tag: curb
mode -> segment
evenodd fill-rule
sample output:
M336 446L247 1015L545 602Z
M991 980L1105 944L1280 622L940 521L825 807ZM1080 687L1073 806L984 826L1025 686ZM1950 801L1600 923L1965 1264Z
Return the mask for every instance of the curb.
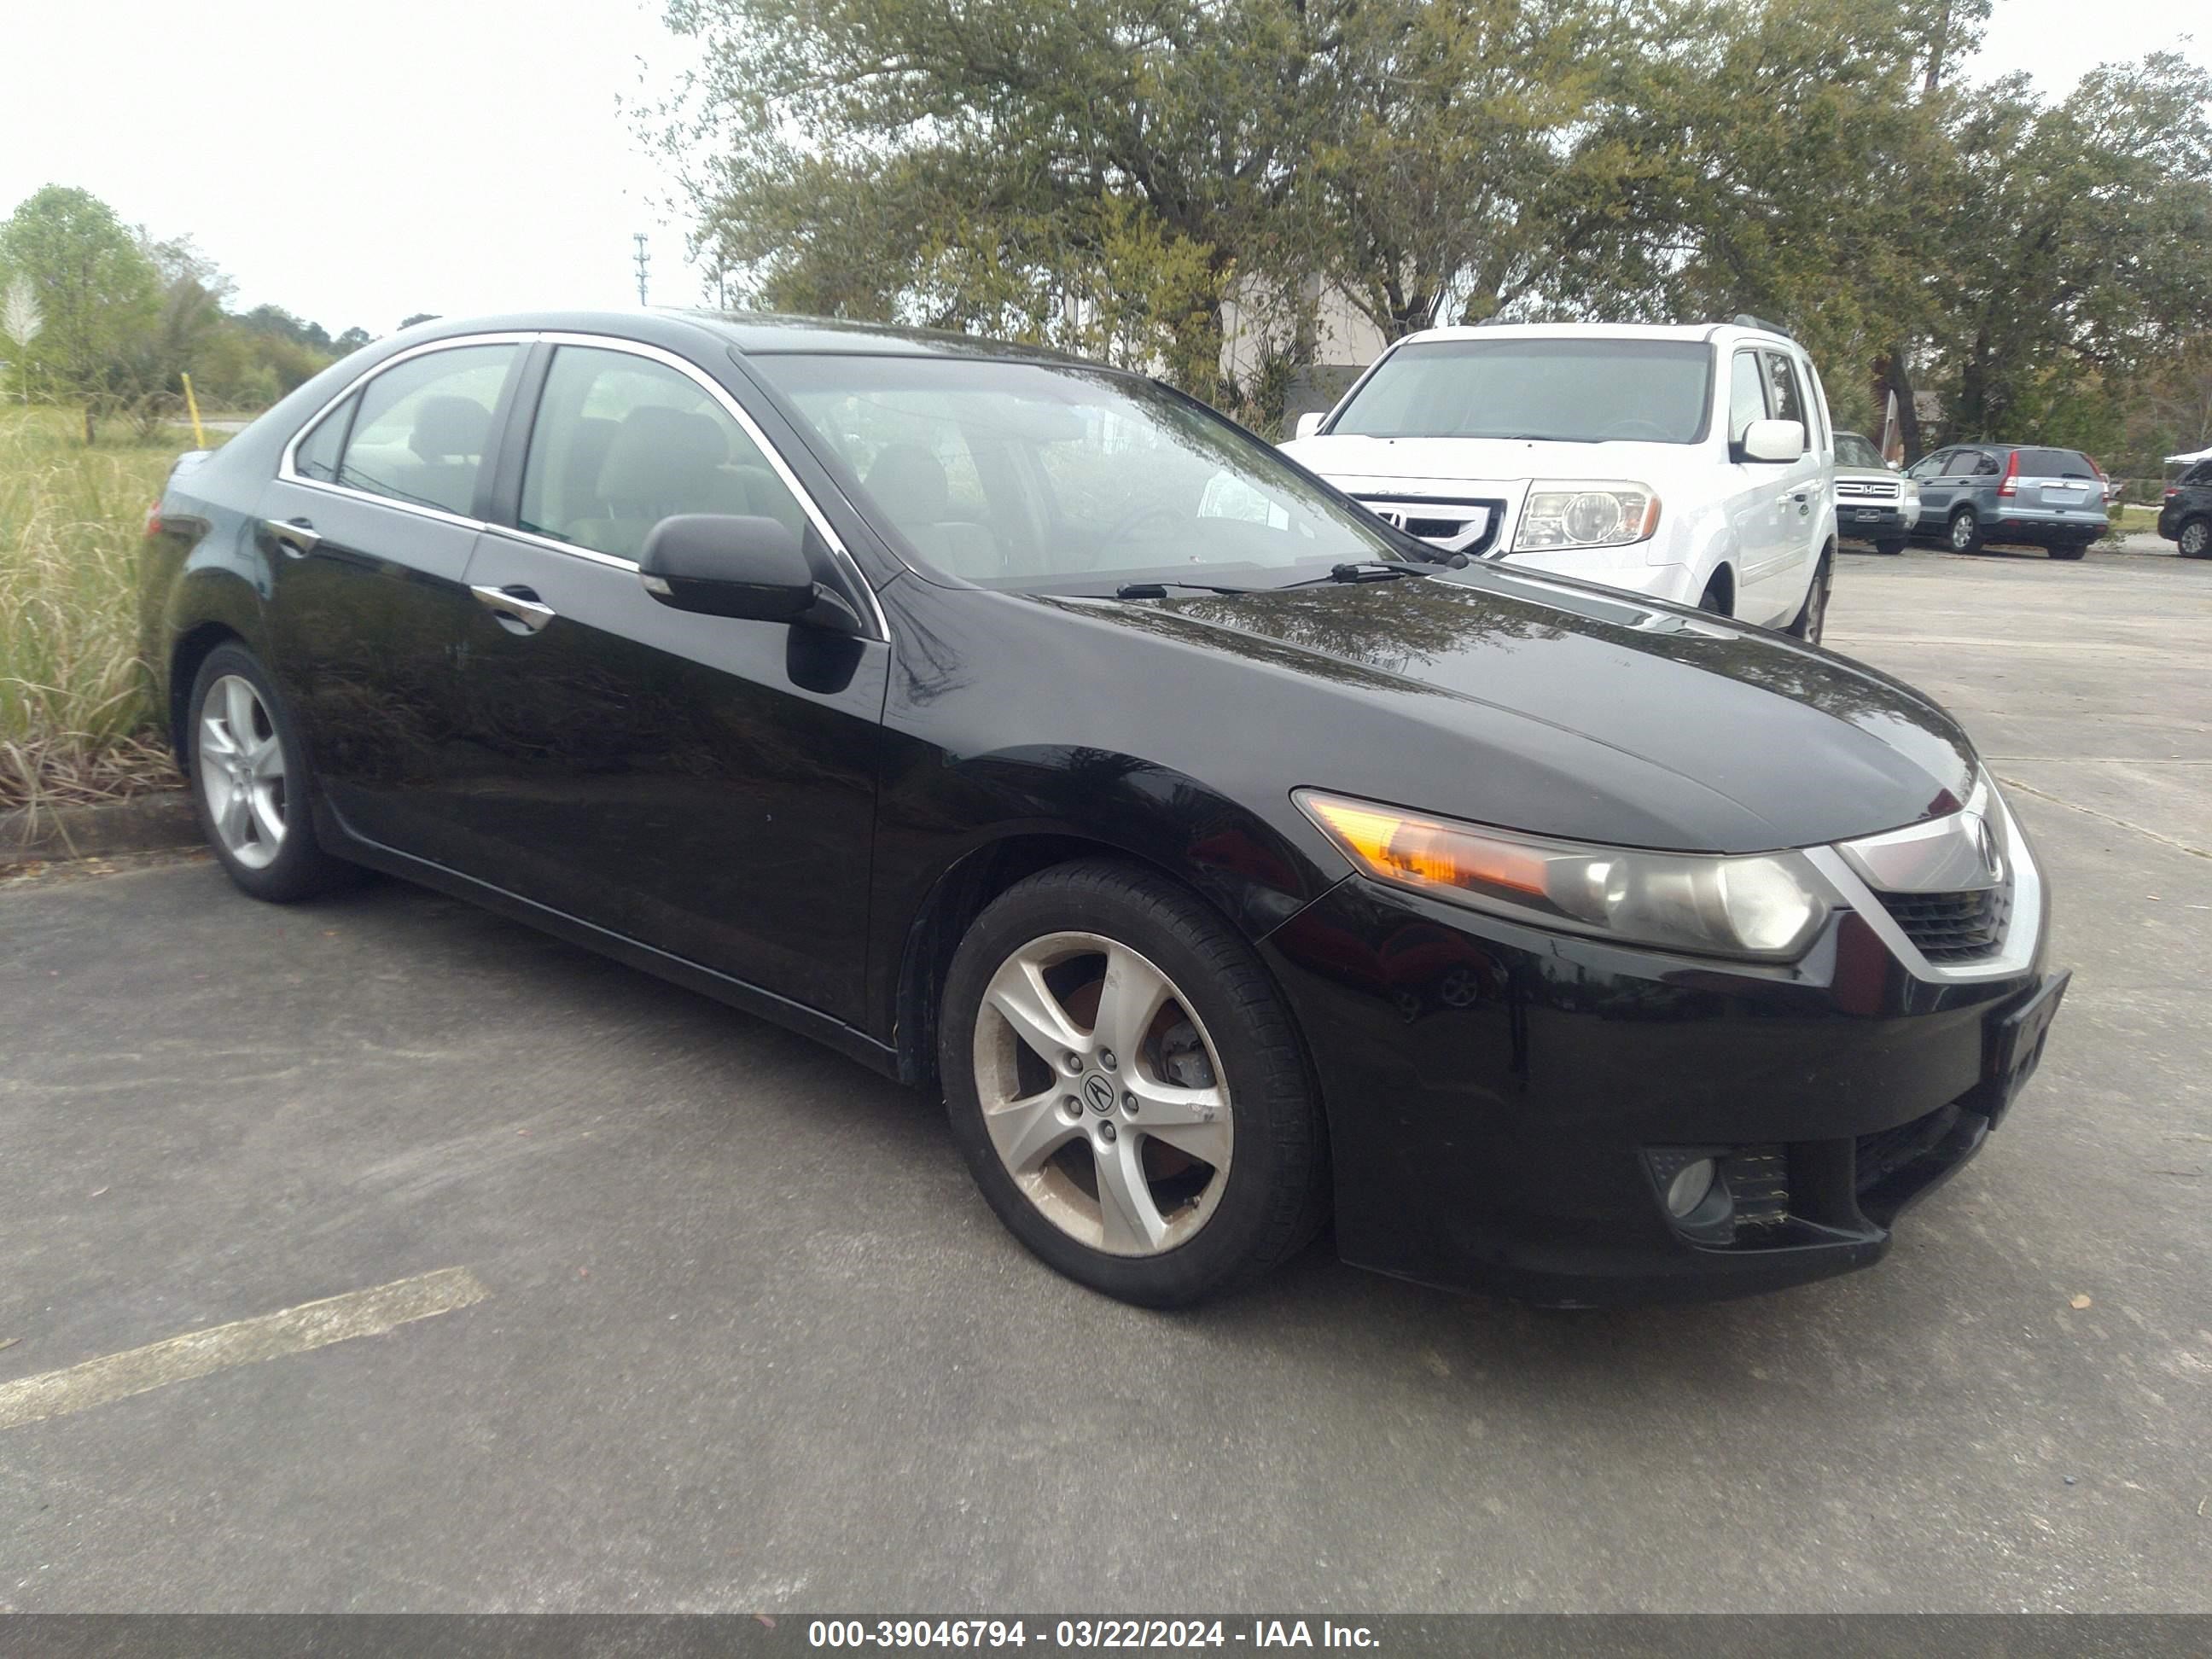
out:
M0 814L0 863L63 860L91 856L167 850L198 845L202 838L189 793L181 787L88 805L22 807Z

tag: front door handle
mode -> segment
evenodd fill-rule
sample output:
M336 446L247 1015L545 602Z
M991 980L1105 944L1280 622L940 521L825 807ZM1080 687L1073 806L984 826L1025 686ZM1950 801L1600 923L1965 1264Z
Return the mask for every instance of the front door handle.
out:
M541 602L532 588L514 585L507 587L472 586L470 590L478 601L499 617L503 624L518 624L520 631L535 635L545 628L557 615L553 608Z
M308 520L299 518L286 521L263 520L263 528L282 548L289 557L302 557L313 552L319 544L321 538Z

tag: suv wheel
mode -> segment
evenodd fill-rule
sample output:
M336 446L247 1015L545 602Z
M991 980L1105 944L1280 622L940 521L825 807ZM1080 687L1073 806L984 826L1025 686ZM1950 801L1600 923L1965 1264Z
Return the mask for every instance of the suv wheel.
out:
M1900 555L1904 552L1906 545L1906 538L1904 535L1877 539L1874 544L1877 552L1881 555L1893 556Z
M1243 940L1194 896L1149 871L1101 861L1055 866L1018 884L988 906L962 939L946 981L939 1057L953 1135L991 1208L1029 1249L1068 1278L1126 1301L1157 1307L1186 1304L1240 1285L1277 1265L1312 1237L1324 1215L1327 1188L1322 1119L1297 1039L1279 993Z
M2182 556L2201 558L2212 552L2212 520L2202 517L2191 520L2182 526L2177 539L2178 550Z
M2085 541L2075 541L2054 545L2049 549L2049 556L2054 559L2064 561L2078 561L2084 557L2090 544Z
M1965 507L1957 510L1949 520L1947 541L1952 551L1965 554L1978 552L1983 544L1978 514L1972 507Z
M1826 550L1820 556L1803 603L1798 614L1786 627L1785 632L1808 643L1820 644L1832 583L1832 559Z

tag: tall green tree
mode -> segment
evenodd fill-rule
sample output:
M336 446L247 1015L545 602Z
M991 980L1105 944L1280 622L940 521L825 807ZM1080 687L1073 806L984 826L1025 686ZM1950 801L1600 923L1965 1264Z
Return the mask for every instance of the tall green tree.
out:
M2155 54L2134 65L2106 65L2090 73L2059 103L2045 103L2021 76L2008 77L1961 99L1954 137L1953 187L1947 196L1938 336L1948 424L1954 437L2008 437L2063 410L2079 423L2086 400L2105 399L2141 368L2172 352L2212 310L2212 277L2204 253L2212 244L2212 76L2176 54Z
M19 276L28 280L45 325L24 355L44 386L82 404L85 441L95 441L97 416L112 405L121 386L125 351L152 325L159 310L158 275L152 260L106 204L82 189L48 185L25 200L0 228L0 288Z

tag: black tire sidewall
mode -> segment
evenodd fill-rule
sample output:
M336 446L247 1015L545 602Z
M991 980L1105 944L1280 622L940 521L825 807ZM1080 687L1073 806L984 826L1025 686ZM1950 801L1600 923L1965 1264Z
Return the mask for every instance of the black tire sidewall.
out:
M1978 550L1982 541L1978 514L1970 507L1954 514L1947 525L1946 536L1947 543L1954 552L1971 552ZM1960 534L1960 525L1967 526L1967 534L1962 542Z
M327 890L350 871L325 853L317 842L313 820L313 787L304 747L289 709L259 660L243 644L226 643L209 653L196 674L188 703L185 734L187 783L203 836L232 881L249 895L274 902L288 902ZM287 779L285 834L276 856L266 866L257 869L241 863L225 848L215 825L200 777L199 743L203 708L210 687L228 675L244 678L255 688L283 750Z
M2203 557L2212 551L2212 520L2196 519L2185 523L2176 538L2177 550L2184 557ZM2201 538L2201 545L2193 553L2184 544L2192 530Z
M992 1210L1020 1241L1059 1273L1122 1300L1154 1307L1181 1306L1249 1282L1304 1243L1315 1228L1322 1152L1318 1108L1287 1010L1262 966L1231 929L1173 883L1136 867L1099 862L1053 868L1012 887L983 911L962 941L947 978L939 1029L939 1067L952 1134ZM1231 1098L1233 1146L1226 1186L1206 1225L1187 1242L1156 1256L1120 1257L1093 1249L1065 1233L1032 1204L1000 1159L985 1127L972 1067L975 1026L990 978L1010 955L1041 935L1064 931L1091 932L1127 945L1152 962L1188 998L1220 1055Z

